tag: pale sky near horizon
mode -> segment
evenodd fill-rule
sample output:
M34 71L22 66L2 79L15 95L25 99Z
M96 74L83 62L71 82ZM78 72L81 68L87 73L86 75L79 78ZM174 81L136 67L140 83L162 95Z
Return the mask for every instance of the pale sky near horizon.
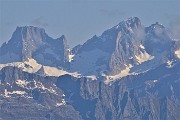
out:
M140 18L142 22L146 27L158 21L160 23L167 27L168 27L169 23L175 19L180 16L180 0L0 0L0 45L4 42L9 40L17 26L22 26L31 25L41 27L45 29L47 34L51 37L55 38L65 35L68 41L68 43L71 47L84 42L89 39L96 34L97 35L101 35L103 31L104 31L114 26L120 22L132 16L136 16Z

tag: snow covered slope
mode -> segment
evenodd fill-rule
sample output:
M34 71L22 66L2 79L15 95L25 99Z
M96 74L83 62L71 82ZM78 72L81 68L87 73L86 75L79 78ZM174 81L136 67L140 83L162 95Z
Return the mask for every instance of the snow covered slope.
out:
M0 69L5 68L3 67L11 66L16 67L21 69L25 72L31 73L35 73L39 75L46 76L58 76L56 77L67 74L71 75L75 77L80 77L80 74L75 73L77 72L71 73L66 71L62 69L59 69L55 67L40 65L42 64L37 63L37 61L33 59L28 59L27 61L21 62L15 62L4 64L0 64Z
M53 39L46 34L44 29L32 26L18 27L14 33L8 43L3 44L0 49L0 67L9 66L15 66L21 69L26 72L39 74L45 76L58 76L66 74L70 74L74 76L87 76L92 79L96 79L108 81L112 81L129 75L137 75L146 72L159 66L162 64L167 64L169 67L173 65L173 63L180 60L180 42L176 40L176 41L173 40L167 30L164 26L158 23L153 24L148 27L144 27L139 18L135 17L131 17L123 21L111 28L103 32L101 36L94 36L90 39L86 41L83 45L78 45L72 49L68 48L66 39L64 35L57 39Z
M118 119L134 119L138 120L171 119L179 120L180 102L180 41L171 39L167 30L163 25L156 23L148 27L143 26L139 18L132 17L121 22L115 26L103 32L101 36L94 36L83 44L70 49L66 43L65 36L55 39L50 38L43 29L31 26L19 27L17 28L9 42L3 44L0 49L0 119L20 119L24 118L36 120L54 119L91 120L101 119L105 120Z
M106 81L112 81L119 78L129 75L134 75L146 72L151 69L153 69L169 61L177 61L179 57L179 44L171 39L168 32L164 26L158 23L153 24L148 27L144 27L141 22L139 18L135 17L130 18L121 22L117 25L107 30L100 36L94 36L86 42L81 46L80 46L76 52L72 62L70 64L70 70L75 71L83 75L89 75L104 76Z

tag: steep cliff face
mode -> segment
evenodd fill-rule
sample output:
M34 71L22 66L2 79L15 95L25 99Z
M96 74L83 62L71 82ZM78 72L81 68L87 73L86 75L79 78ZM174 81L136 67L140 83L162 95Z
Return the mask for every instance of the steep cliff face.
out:
M120 74L124 71L127 71L127 75L131 71L139 74L139 69L143 70L141 72L147 71L149 69L153 69L169 61L175 60L179 60L179 41L173 41L170 36L169 31L162 25L158 23L153 24L148 27L144 27L141 22L139 18L135 17L130 18L121 22L115 26L107 30L100 36L94 36L82 45L77 51L74 57L72 62L70 64L71 71L76 71L83 75L94 75L98 76L104 74L108 76L114 76Z
M116 40L116 44L115 49L112 54L109 63L109 69L111 74L116 74L120 72L122 70L126 68L129 64L134 65L134 64L138 64L139 61L136 59L137 56L147 54L147 58L148 57L148 55L150 60L150 55L146 53L145 49L143 49L142 38L143 40L145 35L144 31L144 27L141 25L141 21L136 17L134 17L120 23L116 26L114 27L118 32Z
M101 120L133 120L131 119L140 120L165 120L171 119L178 120L180 117L178 113L180 109L180 95L179 91L180 81L179 74L180 76L180 66L179 62L175 62L170 68L167 64L164 64L155 69L149 71L138 75L124 77L108 85L101 81L96 80L92 80L86 77L76 78L70 75L65 75L58 77L45 77L30 73L23 72L22 70L15 67L7 67L3 68L0 72L0 82L1 80L0 89L1 98L0 103L1 107L0 111L0 117L3 119L11 120L15 118L18 119L24 118L26 116L27 119L42 119L46 120L51 119L55 120L64 119L78 120L81 119L90 120L94 119Z
M0 72L0 107L1 105L0 112L0 117L1 119L12 120L17 119L17 120L21 119L25 119L30 120L30 119L37 120L49 120L51 119L56 120L63 119L78 120L82 119L78 112L70 105L67 105L65 100L64 99L65 96L63 91L55 86L56 77L44 77L34 74L27 73L22 71L22 70L15 67L4 67Z
M81 47L76 54L75 58L74 56L74 60L71 64L71 67L72 71L77 71L85 75L98 74L101 72L106 71L110 74L116 74L123 70L126 66L130 64L135 64L139 62L134 57L147 52L141 47L141 41L143 38L145 33L144 32L144 28L140 21L138 17L132 17L125 21L120 22L119 24L107 30L100 36L94 36L82 45ZM86 68L87 66L87 70L82 68L77 66L83 66L82 64L86 63L85 62L87 63Z
M36 60L37 60L37 62L44 65L53 66L58 66L62 67L68 60L68 50L67 42L65 36L61 36L60 38L54 39L50 37L46 34L44 29L36 27L30 26L27 26L23 27L17 27L11 38L8 43L4 43L0 49L0 58L1 56L0 63L3 64L13 62L22 62L27 61L27 60L32 58Z
M162 64L166 63L170 61L175 61L180 59L179 41L175 41L171 39L169 31L162 25L158 23L153 24L148 27L144 27L138 17L132 17L128 19L121 22L115 26L103 32L101 36L94 36L90 39L86 41L83 45L78 45L72 49L68 49L67 41L64 35L59 38L55 39L51 38L46 34L44 29L32 26L18 27L17 28L9 42L2 45L0 49L0 64L10 63L15 62L22 62L34 60L38 63L42 65L54 67L67 70L69 72L76 72L84 76L94 76L98 77L107 76L107 80L111 76L118 76L123 77L132 74L138 74L157 67ZM123 73L126 72L126 75Z
M72 62L70 63L70 67L71 71L76 71L83 75L94 75L98 76L104 74L108 76L112 76L120 74L123 71L127 71L127 69L137 73L137 69L141 68L143 72L148 70L143 66L152 66L148 69L152 69L157 67L162 64L168 62L166 61L173 59L170 56L175 53L175 50L171 51L174 41L170 38L168 30L164 26L157 23L153 24L148 27L144 27L141 22L139 18L135 17L130 18L121 22L117 25L107 30L100 36L94 36L86 42L79 48L74 57ZM173 58L177 60L177 57Z
M178 63L171 68L169 68L164 64L157 68L146 73L135 76L130 76L123 78L119 81L117 81L111 85L107 85L100 81L96 81L88 80L83 78L78 80L69 76L60 77L57 81L56 85L63 90L66 95L65 99L67 100L67 103L71 104L75 109L79 111L83 118L83 119L112 120L133 120L131 119L138 120L166 120L171 119L178 120L180 117L178 113L180 109L180 97L179 90L180 82L179 78L180 72L180 64Z
M29 26L17 28L9 42L2 45L0 50L0 119L11 120L17 119L54 120L106 120L179 120L180 102L180 42L176 40L171 39L168 32L165 27L157 23L145 28L137 17L132 17L107 30L100 36L94 36L82 45L78 45L71 50L68 47L65 36L55 39L48 36L43 29L36 27Z

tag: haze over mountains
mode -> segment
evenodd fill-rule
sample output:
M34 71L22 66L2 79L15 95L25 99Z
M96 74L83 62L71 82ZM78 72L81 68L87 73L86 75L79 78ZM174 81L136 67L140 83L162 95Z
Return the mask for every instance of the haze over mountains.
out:
M30 112L34 116L28 116L27 119L79 119L94 119L107 120L111 119L118 120L120 119L125 120L138 119L146 120L172 119L176 120L180 119L178 113L180 106L180 96L179 92L180 86L180 40L174 40L171 33L162 25L158 23L153 24L148 27L144 27L139 18L135 17L131 17L123 21L111 28L103 32L101 36L94 36L88 40L82 45L78 45L73 48L69 48L66 38L63 34L60 38L54 39L48 36L44 29L32 26L17 27L10 40L2 45L0 49L0 72L1 88L0 92L1 96L1 106L5 103L1 110L0 118L5 119L12 119L15 117L18 119L24 118L25 115ZM24 111L19 110L18 106L23 106ZM36 110L31 106L37 106Z

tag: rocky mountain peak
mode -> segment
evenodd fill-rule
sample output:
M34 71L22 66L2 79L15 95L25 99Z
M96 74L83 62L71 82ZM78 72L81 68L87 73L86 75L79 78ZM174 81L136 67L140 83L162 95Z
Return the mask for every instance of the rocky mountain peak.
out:
M42 40L42 36L43 38L46 34L44 29L42 28L31 26L20 26L22 27L17 27L14 33L13 34L12 38L16 36L20 36L18 35L20 34L22 38L22 40L28 40L26 39L30 40L33 39L34 40L38 40L38 38L41 38Z
M66 39L65 35L61 35L63 36L59 37L59 39L66 40Z
M159 35L166 32L166 30L164 26L158 22L157 22L153 24L148 27L147 26L145 30L146 32L147 33L153 33L155 35Z
M57 40L57 41L63 44L67 47L68 47L67 42L66 36L64 35L63 35L55 40Z
M60 38L54 39L50 37L46 34L44 29L42 28L31 26L23 26L21 27L17 27L11 38L8 42L8 43L3 44L3 45L0 49L0 54L1 60L0 58L0 63L19 62L23 62L28 60L29 59L33 58L33 59L37 60L37 62L44 65L55 66L63 66L63 64L68 60L66 60L68 55L67 50L68 48L67 41L64 35L63 34Z
M0 48L0 103L1 107L0 112L0 119L10 120L26 118L39 120L40 119L55 119L90 120L112 120L122 120L126 119L145 120L152 120L156 119L161 120L171 119L176 120L180 120L180 94L179 90L180 82L180 41L174 41L170 39L164 26L158 23L152 24L150 27L144 28L139 18L132 17L107 30L100 36L94 36L82 45L78 45L71 50L68 47L66 37L63 35L55 40L46 34L44 29L31 26L17 27L12 37L8 43L4 43Z
M26 49L26 50L30 48L36 49L35 48L40 46L41 45L43 40L44 40L49 36L44 32L46 31L42 28L31 26L20 26L22 27L17 27L8 43L10 47L12 45L14 46L12 47L17 47L17 46L22 49Z
M115 28L122 31L126 31L130 29L135 29L143 27L142 26L140 19L137 17L132 17L128 18L128 19L121 22L117 25L116 24Z
M42 28L34 26L17 26L16 30L14 31L20 31L18 30L23 31L41 31L45 32L46 31Z
M141 25L141 22L139 18L137 17L131 17L129 18L125 21L124 22L132 28L134 28L136 26Z

